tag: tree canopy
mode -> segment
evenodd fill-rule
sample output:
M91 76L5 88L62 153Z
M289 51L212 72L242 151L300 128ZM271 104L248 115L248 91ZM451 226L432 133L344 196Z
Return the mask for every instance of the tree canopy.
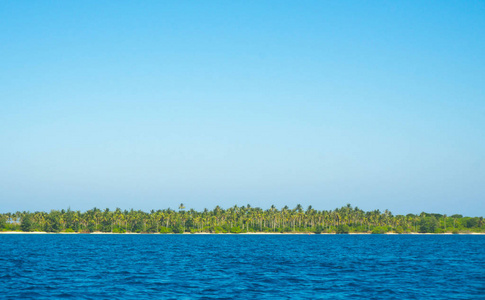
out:
M343 207L332 210L316 210L310 206L305 210L300 204L292 209L286 206L281 209L272 206L266 210L248 205L244 206L235 206L225 209L217 205L213 210L197 211L193 209L186 210L184 205L180 203L179 212L171 209L155 210L148 212L138 210L122 210L118 208L114 210L94 208L84 212L69 210L53 210L49 212L20 212L0 214L0 231L19 231L76 232L82 233L99 232L127 233L217 233L271 232L278 233L386 233L390 232L399 233L448 233L485 232L484 217L465 217L457 214L449 216L445 215L424 213L419 214L393 215L388 209L383 212L378 210L364 211L349 204Z

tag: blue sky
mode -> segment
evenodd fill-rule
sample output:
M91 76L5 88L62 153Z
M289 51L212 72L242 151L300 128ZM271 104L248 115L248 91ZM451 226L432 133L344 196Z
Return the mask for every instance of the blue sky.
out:
M388 208L395 213L435 212L485 216L485 3L481 1L170 1L1 1L0 14L0 211L104 208L150 209L177 207L180 202L197 209L249 204L263 207L301 204L319 209L332 209L349 203L367 210Z

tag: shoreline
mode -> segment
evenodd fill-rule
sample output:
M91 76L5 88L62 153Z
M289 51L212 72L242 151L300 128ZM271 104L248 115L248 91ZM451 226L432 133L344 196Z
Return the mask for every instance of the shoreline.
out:
M73 235L81 234L94 235L337 235L337 233L319 233L309 232L305 233L301 232L287 232L283 233L277 232L254 232L232 233L215 233L201 232L191 233L187 232L181 233L123 233L101 232L82 233L76 232L41 232L37 231L33 232L13 231L0 231L0 234L50 234ZM402 233L400 234L392 232L387 233L377 234L373 235L485 235L485 233L479 233L475 232L467 233L455 233L457 234L449 233ZM358 232L342 234L340 235L372 235L372 233Z

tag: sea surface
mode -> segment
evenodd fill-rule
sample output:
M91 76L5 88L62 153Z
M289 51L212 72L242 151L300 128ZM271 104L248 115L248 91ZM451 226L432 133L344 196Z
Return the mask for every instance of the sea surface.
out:
M42 299L65 298L96 299L350 299L485 299L485 236L461 235L78 235L54 235L13 234L0 236L0 299Z

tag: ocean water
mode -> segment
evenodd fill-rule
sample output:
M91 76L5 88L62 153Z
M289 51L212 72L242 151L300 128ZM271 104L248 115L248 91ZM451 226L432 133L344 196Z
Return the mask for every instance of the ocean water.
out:
M0 299L82 298L87 299L166 299L346 299L350 298L383 299L485 299L485 236L457 235L446 236L442 235L37 235L0 235Z

